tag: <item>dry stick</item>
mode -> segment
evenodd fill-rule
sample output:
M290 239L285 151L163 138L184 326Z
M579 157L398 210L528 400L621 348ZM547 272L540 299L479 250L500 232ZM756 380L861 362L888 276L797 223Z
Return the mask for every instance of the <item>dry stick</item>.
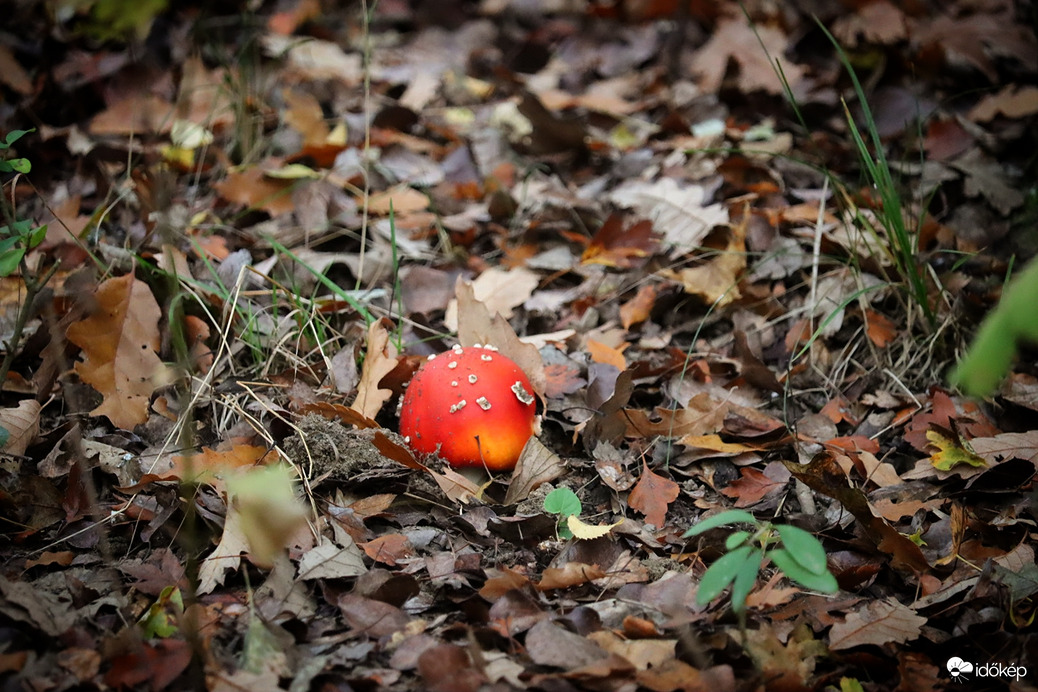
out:
M371 181L371 120L370 116L371 110L371 46L370 23L371 18L368 0L362 0L361 5L363 28L363 59L364 63L363 90L364 142L363 148L364 172L364 184L362 202L361 239L356 283L355 288L359 290L362 286L364 271L369 220L369 201Z
M817 306L817 291L820 256L820 248L829 178L824 176L821 197L819 201L819 207L812 248L812 260L811 291L808 305L810 306L809 318L813 319L815 310ZM795 492L803 513L812 515L817 513L817 509L811 489L799 479L795 479Z

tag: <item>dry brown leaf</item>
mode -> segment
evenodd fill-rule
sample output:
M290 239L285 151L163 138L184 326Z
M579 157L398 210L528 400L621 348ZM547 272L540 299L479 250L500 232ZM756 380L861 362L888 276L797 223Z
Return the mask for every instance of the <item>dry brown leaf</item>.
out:
M399 561L412 557L414 553L414 549L407 537L401 534L386 534L366 543L358 544L372 560L395 567Z
M138 135L150 133L166 134L170 132L174 118L173 107L169 102L156 95L142 93L124 99L113 104L93 118L88 126L87 131L94 136L113 135Z
M869 602L862 607L847 614L845 621L834 624L829 634L829 648L833 650L841 650L868 644L880 646L891 644L901 644L917 639L928 619L919 615L912 609L891 598Z
M210 593L218 586L223 584L228 570L235 571L241 566L241 555L249 550L249 543L243 528L241 515L232 503L228 508L223 530L220 541L215 550L203 560L199 568L197 593L202 594Z
M634 297L620 306L621 323L625 330L634 325L648 320L655 303L657 295L657 290L655 284L647 284L642 286Z
M0 47L0 81L19 94L28 95L33 92L33 83L26 71L16 59L8 46L4 45Z
M641 477L629 496L628 501L629 506L645 515L647 522L661 529L664 525L668 505L680 495L680 487L676 482L656 474L648 468L647 464L643 459L643 468Z
M558 455L540 441L538 437L532 436L528 441L521 453L510 481L504 502L506 506L525 500L534 489L561 476L565 471L565 464Z
M0 424L9 434L7 441L0 450L4 453L19 456L24 454L28 446L34 442L39 433L39 418L42 407L38 401L27 399L20 402L17 407L0 409Z
M281 179L272 179L266 176L262 168L254 166L243 170L230 172L225 179L212 185L222 198L230 202L240 204L248 208L263 209L273 218L292 212L296 207L292 197L292 188L296 181Z
M366 353L356 397L350 407L368 419L374 419L385 403L393 395L392 390L380 388L381 379L391 372L398 364L397 350L391 341L389 329L391 324L387 318L371 323L368 331Z
M686 293L699 296L708 303L723 307L742 296L738 287L739 276L746 270L746 245L741 233L731 233L727 246L719 255L702 265L675 270L667 269L659 271L659 275L678 281Z
M543 591L555 589L563 589L587 583L605 576L605 572L597 565L574 562L568 562L561 567L550 567L544 570L541 580L535 585L538 590Z
M627 345L626 343L620 348L613 348L594 339L588 338L586 342L586 346L589 354L593 362L611 365L622 371L627 370L627 363L623 353Z
M774 94L782 94L784 85L770 59L780 61L784 78L789 87L795 90L804 76L804 70L799 65L780 58L785 54L788 41L787 37L778 27L765 25L749 25L741 12L737 18L724 21L712 31L710 40L698 50L692 61L691 68L701 76L700 85L704 92L715 92L720 88L730 60L734 60L739 66L738 84L743 92L761 90Z
M371 195L368 204L369 213L380 215L388 215L391 209L395 215L403 215L426 210L429 205L429 199L427 195L407 185L399 185L391 189Z
M481 489L474 483L464 476L446 466L442 473L431 469L427 470L448 499L456 503L467 504L481 495Z
M478 299L471 284L459 279L456 285L458 312L457 327L459 343L463 346L471 346L476 344L491 345L499 349L502 354L511 359L522 369L529 379L534 392L543 399L546 386L546 380L543 361L537 348L531 344L522 342L503 315L493 313Z
M658 249L660 237L654 233L652 222L643 219L624 228L623 216L613 212L593 236L590 243L583 253L581 260L583 264L596 264L617 268L631 268L643 265Z
M1026 86L1008 85L998 93L986 96L970 110L969 116L973 121L986 122L992 120L1000 114L1010 118L1023 118L1038 113L1038 86Z
M722 494L736 499L734 506L738 508L750 507L763 500L766 496L782 490L788 482L789 471L781 467L773 469L770 475L751 467L740 468L741 477L731 483L721 491ZM781 468L781 473L776 473Z
M512 317L514 309L529 299L541 279L535 274L524 268L504 270L497 268L489 268L469 284L475 301L479 303L493 316L499 316L507 320ZM461 328L459 284L461 279L455 287L455 293L459 297L448 304L444 320L445 325L453 331ZM501 348L499 344L484 341L479 343L495 345ZM462 341L463 346L473 345Z
M623 411L627 426L625 436L633 438L649 438L659 436L670 438L692 436L718 432L722 427L730 406L724 402L714 400L707 392L701 392L690 399L686 407L682 409L656 408L651 419L648 413L641 409L628 408Z
M167 371L157 354L160 347L160 336L158 328L161 311L147 284L128 274L122 277L109 279L98 286L95 296L98 308L90 317L68 326L67 339L82 349L84 360L75 364L75 370L81 379L102 394L104 400L90 415L107 416L116 427L130 430L147 420L149 399L153 391L167 380Z
M275 462L278 458L277 451L266 447L232 442L215 450L204 446L198 454L172 456L170 470L160 474L163 479L175 479L190 482L208 484L220 491L225 490L225 479L229 473L239 472Z

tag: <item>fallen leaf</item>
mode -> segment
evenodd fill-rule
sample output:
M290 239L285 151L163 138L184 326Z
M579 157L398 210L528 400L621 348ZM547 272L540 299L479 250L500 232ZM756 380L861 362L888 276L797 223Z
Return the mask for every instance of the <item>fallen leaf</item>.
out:
M27 447L35 441L39 433L40 426L39 419L42 408L40 403L32 399L28 399L20 401L17 407L0 409L0 425L7 433L5 440L0 447L0 452L17 456L24 455Z
M739 67L738 84L743 93L761 90L773 94L781 94L785 85L795 91L804 75L804 70L798 64L779 58L786 53L788 39L781 29L774 26L759 24L750 25L743 14L738 13L737 18L723 21L711 32L709 40L698 49L691 63L692 70L700 75L699 86L704 92L713 93L719 90L728 68L729 62L734 60ZM782 71L781 79L772 60L780 64Z
M356 544L349 538L348 545L341 547L323 536L320 543L306 552L300 557L298 565L298 578L302 580L323 579L334 579L358 576L368 571L363 559L363 555Z
M66 338L83 350L83 360L75 364L75 369L81 380L96 389L105 399L90 414L107 416L116 427L130 430L147 420L149 399L153 391L167 380L167 371L157 354L161 341L158 327L161 311L147 284L129 274L107 280L98 287L95 295L97 310L87 319L69 325Z
M613 212L593 236L589 244L582 254L581 260L582 264L597 264L609 267L625 269L641 266L658 248L660 237L654 233L652 223L647 220L640 220L625 228L622 215Z
M586 344L588 352L594 362L615 366L619 371L623 371L627 369L627 363L623 353L623 349L617 349L609 346L594 339L588 338Z
M789 476L787 470L784 477L771 478L765 473L751 467L740 468L741 477L731 483L720 492L725 495L736 499L734 506L738 508L750 507L762 501L766 496L784 489L787 485Z
M391 209L395 215L403 215L426 210L429 205L429 199L427 195L407 185L399 185L391 189L370 196L367 209L373 214L388 215Z
M399 360L396 347L392 341L389 330L392 325L388 319L384 318L372 323L368 328L366 353L356 394L351 408L366 418L374 419L385 404L393 394L392 390L379 388L382 379L396 368Z
M668 505L676 499L680 493L680 487L676 482L656 474L648 468L647 463L643 459L643 469L640 479L631 492L628 499L629 506L645 515L647 522L659 529L664 526Z
M540 591L569 588L587 583L605 576L605 572L599 566L571 561L560 567L550 567L545 569L540 580L535 586Z
M931 461L937 470L948 471L960 464L964 464L974 467L983 467L987 465L986 461L971 449L968 442L954 432L935 425L925 432L927 439L935 450L931 455Z
M815 455L808 464L783 462L787 469L798 479L812 489L835 499L859 521L865 533L876 545L879 550L891 556L893 565L900 569L906 569L921 573L930 572L930 566L919 547L874 512L865 494L859 489L850 485L846 473L840 468L834 454L824 451Z
M649 319L657 297L657 287L653 284L644 284L638 291L634 298L624 303L620 307L621 325L627 330L632 326L644 322Z
M892 598L870 601L859 609L849 612L844 621L835 623L829 632L829 648L833 650L841 650L869 644L879 646L891 644L901 644L917 639L928 619Z
M678 270L666 269L659 271L659 275L679 282L686 293L699 296L710 305L725 306L742 296L738 286L739 278L746 268L746 246L741 232L736 231L729 234L727 245L718 255L698 266L682 268Z
M237 170L229 172L224 180L214 183L213 187L224 200L250 208L261 209L274 218L294 211L295 205L291 193L296 181L275 179L266 176L263 169L254 165L244 170Z
M521 452L509 483L504 502L507 507L527 498L533 490L545 483L551 482L565 473L566 467L562 459L536 436L532 436L528 441Z
M709 192L700 185L679 184L674 178L664 177L655 182L629 181L617 187L610 196L610 200L619 206L632 209L639 216L650 220L654 228L661 229L663 236L663 243L672 254L683 254L691 252L700 245L714 227L727 224L729 220L727 208L721 204L709 204Z
M575 538L579 540L592 540L607 535L614 528L622 522L622 518L618 521L612 524L604 525L594 525L588 524L581 520L577 515L573 514L566 517L568 528Z
M402 534L386 534L363 544L359 544L361 549L373 560L394 567L400 561L414 556L414 549L407 537Z

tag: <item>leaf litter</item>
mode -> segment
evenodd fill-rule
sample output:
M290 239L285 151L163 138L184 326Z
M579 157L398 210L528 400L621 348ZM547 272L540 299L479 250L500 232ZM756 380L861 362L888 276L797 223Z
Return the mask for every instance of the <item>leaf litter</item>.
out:
M867 80L889 161L906 190L904 208L938 322L926 326L900 282L880 199L860 184L862 164L843 115L863 112L813 18L790 5L652 2L371 4L369 15L304 0L227 16L195 5L130 13L118 39L87 13L51 15L29 4L0 39L3 132L39 127L14 145L32 171L4 180L5 211L50 224L0 296L6 375L0 404L1 622L8 633L0 664L5 684L33 689L575 689L644 690L939 689L985 665L1022 690L1033 684L1035 566L1033 482L1038 455L1034 350L1025 350L998 391L982 402L946 388L945 374L1010 275L1031 253L1036 44L1014 2L955 2L939 8L872 2L818 10ZM460 474L434 457L417 458L395 431L403 388L424 358L457 345L493 344L529 375L542 419L511 475ZM768 562L753 577L743 623L733 620L727 596L697 606L701 575L726 554L727 527L682 539L687 528L733 507L818 537L840 593L811 593ZM33 272L56 271L15 332ZM577 501L554 513L552 490Z

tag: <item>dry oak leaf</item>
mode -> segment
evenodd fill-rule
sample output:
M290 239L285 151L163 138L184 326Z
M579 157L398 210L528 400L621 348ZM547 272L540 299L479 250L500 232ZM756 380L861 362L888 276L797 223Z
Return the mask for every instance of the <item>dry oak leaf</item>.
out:
M149 399L153 391L167 380L167 370L157 354L160 345L159 322L161 311L147 284L128 274L122 277L109 279L98 286L95 296L97 309L89 318L69 325L66 333L68 340L82 349L84 360L75 364L75 369L81 380L103 395L103 403L89 413L95 416L106 415L116 427L128 430L147 420Z
M842 623L835 623L830 632L829 648L834 651L869 644L880 646L888 643L899 644L914 640L920 635L922 626L927 622L926 618L919 615L912 609L893 599L870 601L860 609L850 612Z
M643 472L637 484L631 492L628 501L630 507L644 514L647 522L659 528L664 525L668 505L676 499L680 492L680 486L675 482L652 472L643 460Z
M371 323L368 331L366 355L356 396L351 406L353 410L370 419L374 419L388 399L392 396L392 390L380 388L380 383L398 364L397 348L392 343L389 329L390 323L387 318Z

